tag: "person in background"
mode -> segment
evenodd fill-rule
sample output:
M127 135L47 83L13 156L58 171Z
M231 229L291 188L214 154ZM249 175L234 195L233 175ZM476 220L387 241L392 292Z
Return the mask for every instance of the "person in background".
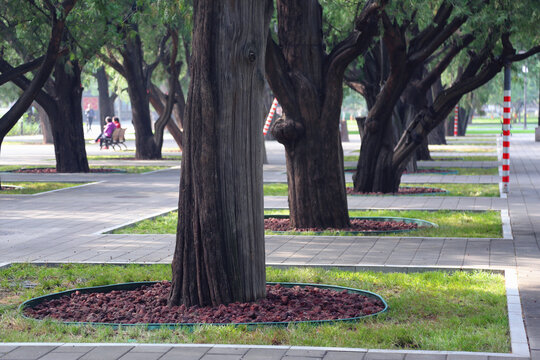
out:
M103 131L98 138L96 138L95 142L100 142L100 149L103 148L104 141L107 139L111 139L113 131L117 128L113 122L112 118L108 116L107 118L106 116L106 124ZM108 146L105 146L105 149L108 149Z
M111 119L113 119L113 123L115 124L116 128L121 128L121 125L118 117L116 116L115 116Z
M87 125L87 132L91 130L92 123L94 119L95 113L91 106L91 104L88 104L86 109L85 112L86 119Z

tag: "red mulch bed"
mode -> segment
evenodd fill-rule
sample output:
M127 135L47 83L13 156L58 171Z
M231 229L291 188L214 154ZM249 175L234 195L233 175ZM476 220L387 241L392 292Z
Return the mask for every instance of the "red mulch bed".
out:
M40 319L48 317L64 321L77 322L93 322L126 324L149 323L244 323L347 319L376 313L384 309L383 303L378 299L358 294L349 294L345 290L340 292L312 287L299 287L287 288L280 285L267 285L267 295L265 299L250 303L233 303L216 307L187 307L183 305L171 307L167 306L167 300L171 285L167 280L152 285L129 291L117 290L106 293L93 293L83 294L78 291L68 296L42 303L33 308L25 309L25 315Z
M290 222L288 218L264 218L265 230L278 231L306 231L321 232L327 230L358 232L390 231L405 230L412 230L418 228L418 224L414 223L407 223L400 221L383 221L377 220L355 219L351 219L351 227L347 228L339 229L309 228L295 229L290 227Z
M0 191L5 191L10 190L17 189L17 187L9 186L0 186Z
M400 187L397 193L391 193L385 195L412 195L418 194L439 193L443 193L447 191L439 188L421 187ZM361 192L355 192L353 188L349 187L346 190L348 195L384 195L386 194L379 192L367 192L369 193Z
M54 168L31 168L27 169L20 169L11 171L11 172L18 173L57 173L56 169ZM89 173L108 173L123 172L122 170L107 168L91 168Z

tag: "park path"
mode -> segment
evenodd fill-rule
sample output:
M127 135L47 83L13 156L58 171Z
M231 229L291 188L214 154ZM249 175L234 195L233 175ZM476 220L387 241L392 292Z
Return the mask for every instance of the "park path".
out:
M266 236L267 264L296 264L423 267L456 267L507 268L516 270L530 349L530 359L540 359L540 161L540 145L527 136L513 136L512 151L511 184L508 198L398 197L349 197L349 208L372 208L500 210L510 215L511 233L499 239L384 237L369 236L360 237ZM33 196L0 196L0 264L20 261L41 262L171 262L174 235L121 235L101 234L105 230L170 210L177 205L179 170L173 169L140 175L87 174L55 175L46 177L83 181L95 180L95 184ZM464 359L513 358L507 355L458 353L386 351L360 349L317 349L311 348L204 345L200 346L163 345L37 344L23 346L19 344L0 344L0 359L288 359ZM445 175L417 176L407 175L408 182L457 182L490 183L499 181L496 176L469 176ZM273 143L267 145L271 165L265 166L265 182L284 180L283 151ZM265 207L286 207L287 201L285 197L265 197ZM3 181L18 179L41 179L44 175L16 174L2 174ZM346 151L358 150L358 142L344 145ZM28 153L22 153L25 158L37 159ZM9 154L10 162L17 155ZM529 358L521 353L517 358Z

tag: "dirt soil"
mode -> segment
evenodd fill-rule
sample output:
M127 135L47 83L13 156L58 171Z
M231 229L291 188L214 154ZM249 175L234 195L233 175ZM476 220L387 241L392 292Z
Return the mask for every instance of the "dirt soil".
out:
M411 230L418 228L418 224L414 223L407 223L400 221L383 221L359 219L351 219L351 227L347 228L339 229L309 228L293 229L288 218L265 218L265 230L278 231L307 231L320 232L328 230L360 232L381 231Z
M25 315L40 319L48 317L64 321L131 324L144 323L249 323L347 319L376 313L384 309L384 305L379 299L357 294L351 294L346 291L338 291L313 287L299 287L287 288L280 285L267 285L267 295L265 299L249 303L233 303L216 307L187 307L183 305L170 307L166 304L171 285L167 280L152 285L129 291L117 290L106 293L95 293L83 294L78 291L68 296L44 302L33 308L25 309Z
M397 193L391 193L385 195L414 195L418 194L439 193L443 193L447 191L439 188L421 187L400 187ZM349 187L346 190L348 195L384 195L384 193L378 192L370 192L366 193L362 192L355 192L353 188Z

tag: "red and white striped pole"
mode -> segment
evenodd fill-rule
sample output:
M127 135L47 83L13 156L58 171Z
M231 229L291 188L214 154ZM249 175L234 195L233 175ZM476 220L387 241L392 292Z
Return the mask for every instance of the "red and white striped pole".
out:
M267 117L263 130L263 136L267 136L266 135L268 131L274 115L278 104L277 98L274 98L272 105Z
M504 76L503 121L502 129L503 131L503 142L502 165L502 193L508 193L510 166L510 155L509 151L510 143L510 134L511 112L511 69L509 64L505 66Z
M457 104L454 111L454 137L457 137L458 135L458 124L459 114L458 116L459 111L459 107Z

